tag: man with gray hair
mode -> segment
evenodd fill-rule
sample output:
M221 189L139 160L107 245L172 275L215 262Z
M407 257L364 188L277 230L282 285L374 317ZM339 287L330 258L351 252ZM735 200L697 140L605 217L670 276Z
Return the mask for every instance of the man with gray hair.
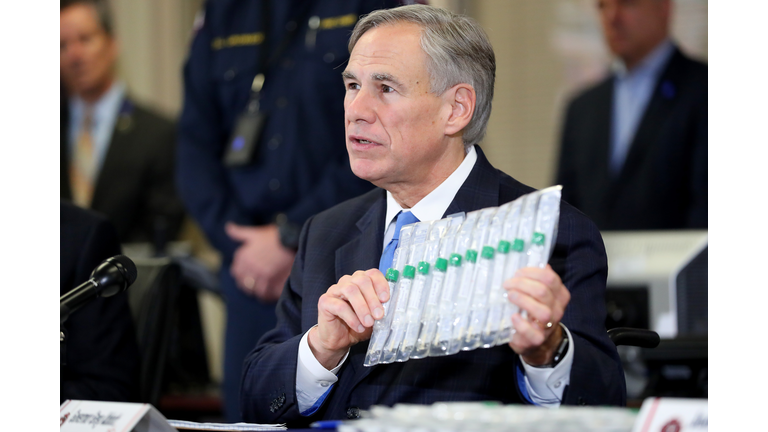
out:
M625 384L616 349L606 335L604 297L607 268L603 243L593 222L564 202L561 206L557 244L547 268L525 268L504 283L511 302L528 312L527 318L515 313L511 318L516 331L509 345L364 368L363 364L374 322L383 317L383 303L389 300L388 284L381 270L388 267L382 252L402 224L439 219L453 214L502 205L534 190L492 167L477 144L483 137L491 108L495 71L495 56L486 35L472 19L433 7L415 5L373 12L358 22L349 41L351 57L344 72L346 144L353 172L379 188L312 217L304 225L294 266L277 308L278 326L264 336L245 362L241 390L241 406L245 420L301 426L318 419L358 418L360 410L377 404L414 403L427 404L439 401L494 401L555 406L562 404L617 405L625 404Z

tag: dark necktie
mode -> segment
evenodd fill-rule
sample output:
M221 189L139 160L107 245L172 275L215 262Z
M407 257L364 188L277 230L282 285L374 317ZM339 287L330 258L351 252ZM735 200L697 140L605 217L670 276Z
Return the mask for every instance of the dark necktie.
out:
M384 250L381 258L379 268L382 273L386 274L387 269L391 267L394 257L394 253L397 248L400 235L401 228L406 225L418 222L420 220L409 211L407 212L400 212L396 217L396 225L394 235L391 241L387 245Z

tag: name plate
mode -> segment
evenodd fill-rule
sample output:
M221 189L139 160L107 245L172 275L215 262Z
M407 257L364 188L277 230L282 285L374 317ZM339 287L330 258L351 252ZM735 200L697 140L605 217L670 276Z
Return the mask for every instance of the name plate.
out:
M177 430L170 426L164 416L150 404L75 400L67 400L60 407L60 432L78 432L82 431L97 432L173 432Z
M648 398L643 403L633 428L631 432L708 432L708 399L656 398Z

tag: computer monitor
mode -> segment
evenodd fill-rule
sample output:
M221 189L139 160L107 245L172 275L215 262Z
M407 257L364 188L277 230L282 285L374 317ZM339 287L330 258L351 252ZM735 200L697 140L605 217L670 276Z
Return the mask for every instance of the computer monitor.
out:
M607 298L608 316L607 322L621 323L625 326L649 328L657 332L662 338L671 339L681 334L706 334L707 318L707 254L708 230L681 230L677 231L605 231L601 233L605 244L608 260Z

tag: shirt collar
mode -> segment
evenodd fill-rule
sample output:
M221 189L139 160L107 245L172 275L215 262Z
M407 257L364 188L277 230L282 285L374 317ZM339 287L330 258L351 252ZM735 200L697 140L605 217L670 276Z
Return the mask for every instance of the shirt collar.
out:
M92 110L92 121L94 125L104 120L104 114L111 112L118 112L125 93L125 85L122 81L116 80L105 94L91 106ZM70 114L75 124L79 125L85 113L87 106L86 102L78 96L72 96L69 101Z
M474 145L471 146L464 159L457 169L442 183L409 210L421 221L428 221L441 219L443 215L459 190L468 177L477 160L477 154ZM385 223L384 227L388 227L398 213L404 209L400 206L389 191L387 191L387 207Z
M628 77L644 75L656 77L661 73L662 69L674 51L674 46L669 39L666 39L640 62L636 68L631 71L628 71L625 64L619 59L615 60L613 64L613 68L614 72L619 79L623 79Z

